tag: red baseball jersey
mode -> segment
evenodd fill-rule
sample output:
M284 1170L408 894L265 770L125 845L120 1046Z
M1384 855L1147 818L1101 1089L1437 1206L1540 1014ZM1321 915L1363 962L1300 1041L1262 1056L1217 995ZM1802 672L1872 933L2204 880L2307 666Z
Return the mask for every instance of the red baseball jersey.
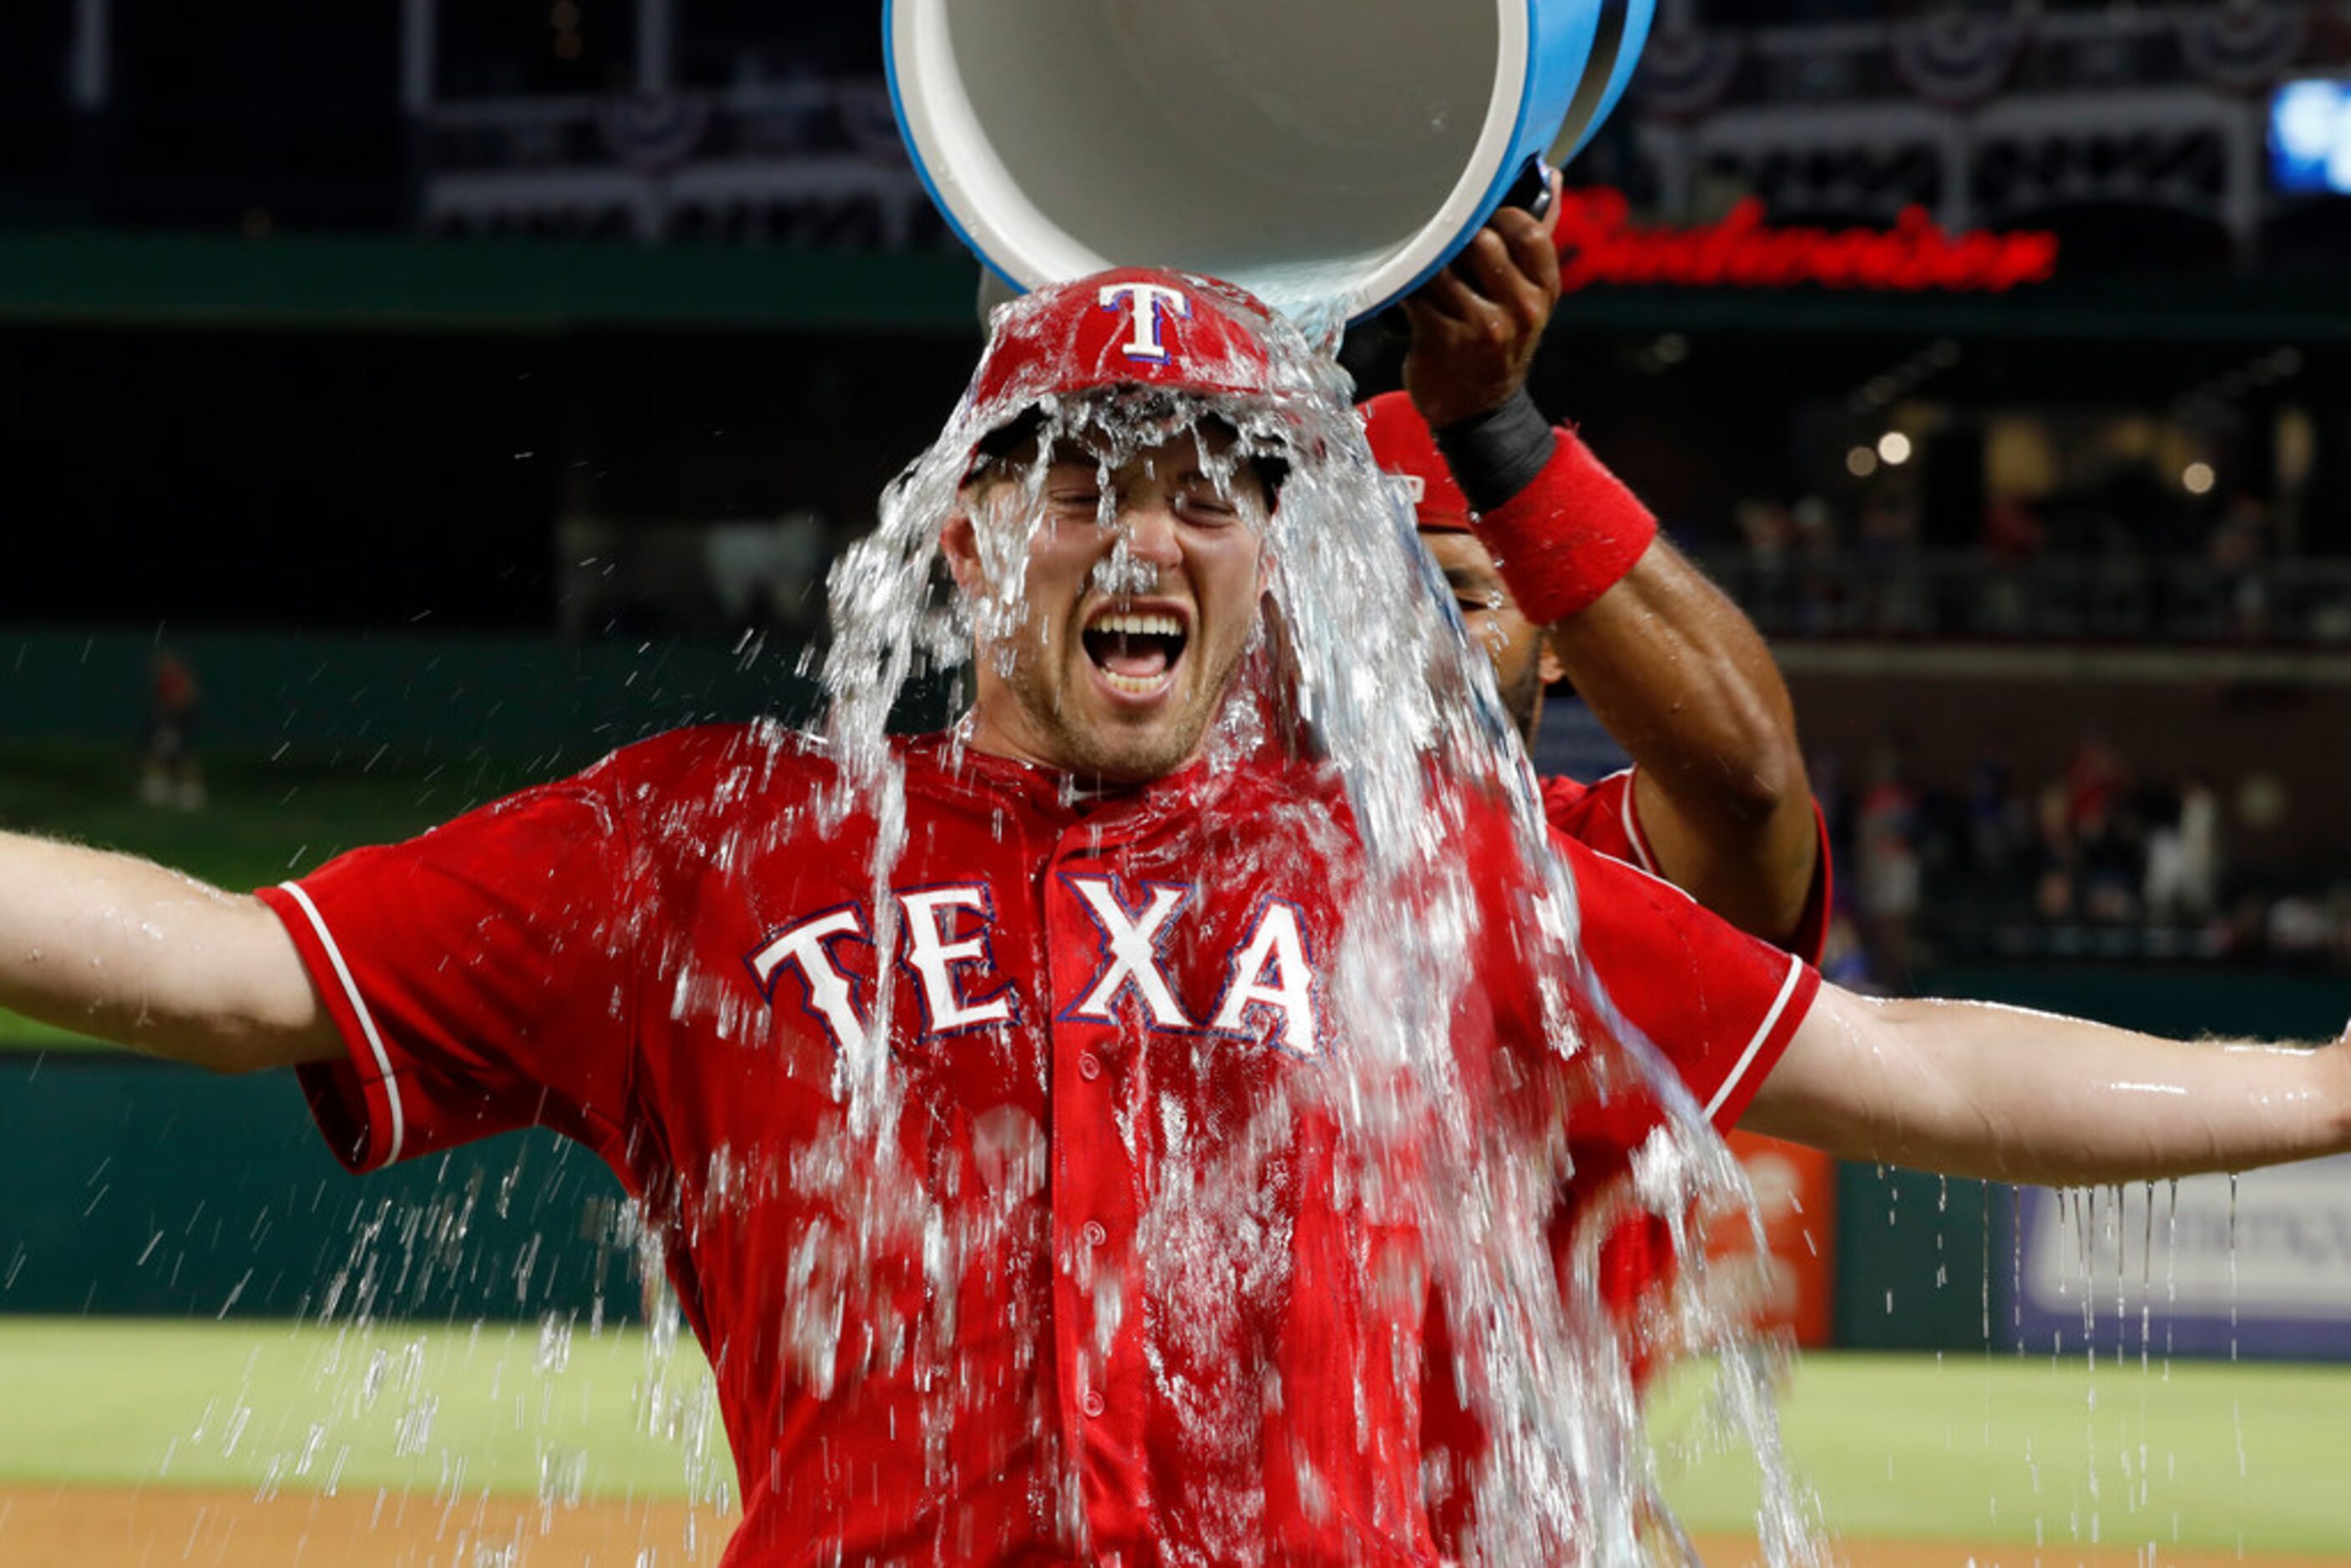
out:
M762 727L684 731L624 749L581 775L493 804L406 844L360 851L263 895L287 925L349 1045L349 1059L303 1073L317 1119L340 1157L360 1170L536 1122L590 1145L666 1230L673 1281L716 1375L745 1505L729 1564L864 1561L1435 1561L1438 1549L1421 1492L1425 1387L1413 1356L1428 1303L1369 1260L1411 1239L1370 1231L1315 1079L1339 1056L1324 971L1356 857L1343 802L1325 772L1275 763L1187 771L1139 789L1086 800L1056 774L926 738L904 743L907 841L877 910L870 820L828 825L820 800L835 770L814 741ZM1662 882L1561 841L1581 886L1587 962L1719 1124L1734 1121L1803 1016L1819 983L1810 967L1710 918ZM1510 931L1493 932L1454 1046L1470 1066L1510 1050L1546 1059L1538 1003ZM850 1132L837 1071L888 987L893 1069L905 1094L886 1178ZM1620 1084L1577 1113L1569 1131L1595 1173L1619 1163L1661 1116L1645 1092ZM879 1201L901 1181L924 1195L919 1233L898 1237ZM848 1270L846 1237L863 1220L883 1236L870 1272Z
M1552 827L1557 832L1599 852L1628 862L1653 875L1663 875L1638 815L1635 788L1637 768L1625 768L1589 785L1562 776L1541 780L1542 804ZM1795 928L1780 946L1816 966L1824 949L1831 909L1832 880L1830 848L1824 815L1814 802L1817 850L1807 903Z
M1654 876L1662 874L1638 817L1634 782L1638 769L1627 768L1588 786L1564 777L1541 780L1542 802L1553 831L1605 855L1627 862ZM1627 1221L1600 1252L1604 1298L1627 1320L1636 1318L1645 1294L1672 1279L1672 1246L1666 1226L1652 1218ZM1817 964L1824 947L1831 898L1830 852L1824 815L1814 802L1817 850L1811 890L1795 931L1781 945L1809 964ZM1556 1248L1562 1268L1567 1267L1568 1243L1563 1233ZM1636 1364L1644 1353L1635 1343Z

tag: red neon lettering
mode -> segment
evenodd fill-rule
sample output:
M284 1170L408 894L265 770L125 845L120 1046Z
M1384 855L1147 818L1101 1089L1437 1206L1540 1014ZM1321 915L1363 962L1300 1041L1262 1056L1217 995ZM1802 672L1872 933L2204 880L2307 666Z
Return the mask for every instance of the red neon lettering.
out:
M1599 187L1564 193L1554 233L1562 256L1562 287L1568 292L1596 285L1715 287L1773 289L1802 286L1910 292L1933 290L2000 292L2053 277L2060 246L2056 235L2043 231L1948 233L1921 206L1906 207L1889 230L1767 226L1765 204L1758 198L1743 198L1717 224L1684 228L1633 226L1628 201L1619 190Z

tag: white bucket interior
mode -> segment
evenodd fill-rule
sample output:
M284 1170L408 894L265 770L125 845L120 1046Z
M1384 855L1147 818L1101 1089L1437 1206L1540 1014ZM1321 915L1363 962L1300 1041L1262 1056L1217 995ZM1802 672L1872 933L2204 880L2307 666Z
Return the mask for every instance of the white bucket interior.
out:
M1170 265L1229 277L1281 304L1341 293L1356 304L1382 301L1415 279L1467 228L1510 151L1527 75L1526 0L898 0L892 13L893 67L914 148L946 208L990 262L1024 288L1120 264Z

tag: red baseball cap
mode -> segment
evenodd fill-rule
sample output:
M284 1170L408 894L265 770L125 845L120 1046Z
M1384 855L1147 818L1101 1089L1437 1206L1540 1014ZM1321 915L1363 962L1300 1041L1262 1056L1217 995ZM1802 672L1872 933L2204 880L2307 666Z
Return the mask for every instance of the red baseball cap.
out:
M1426 422L1405 392L1394 392L1375 397L1359 406L1373 457L1383 471L1405 480L1413 490L1417 527L1425 533L1472 532L1472 507L1454 478Z
M1114 386L1131 386L1210 396L1266 397L1274 392L1275 376L1266 340L1277 325L1270 309L1246 291L1212 278L1160 268L1123 267L1043 287L998 308L988 345L966 394L966 406L996 413L998 424L1048 398Z

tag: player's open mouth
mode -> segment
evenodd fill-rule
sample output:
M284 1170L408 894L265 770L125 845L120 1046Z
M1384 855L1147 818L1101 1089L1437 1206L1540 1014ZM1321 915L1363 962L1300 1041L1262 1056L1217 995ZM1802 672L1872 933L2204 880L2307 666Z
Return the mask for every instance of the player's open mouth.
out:
M1181 617L1165 611L1138 611L1106 608L1092 615L1082 632L1083 646L1092 663L1113 691L1136 697L1155 695L1169 687L1188 642L1188 632Z

